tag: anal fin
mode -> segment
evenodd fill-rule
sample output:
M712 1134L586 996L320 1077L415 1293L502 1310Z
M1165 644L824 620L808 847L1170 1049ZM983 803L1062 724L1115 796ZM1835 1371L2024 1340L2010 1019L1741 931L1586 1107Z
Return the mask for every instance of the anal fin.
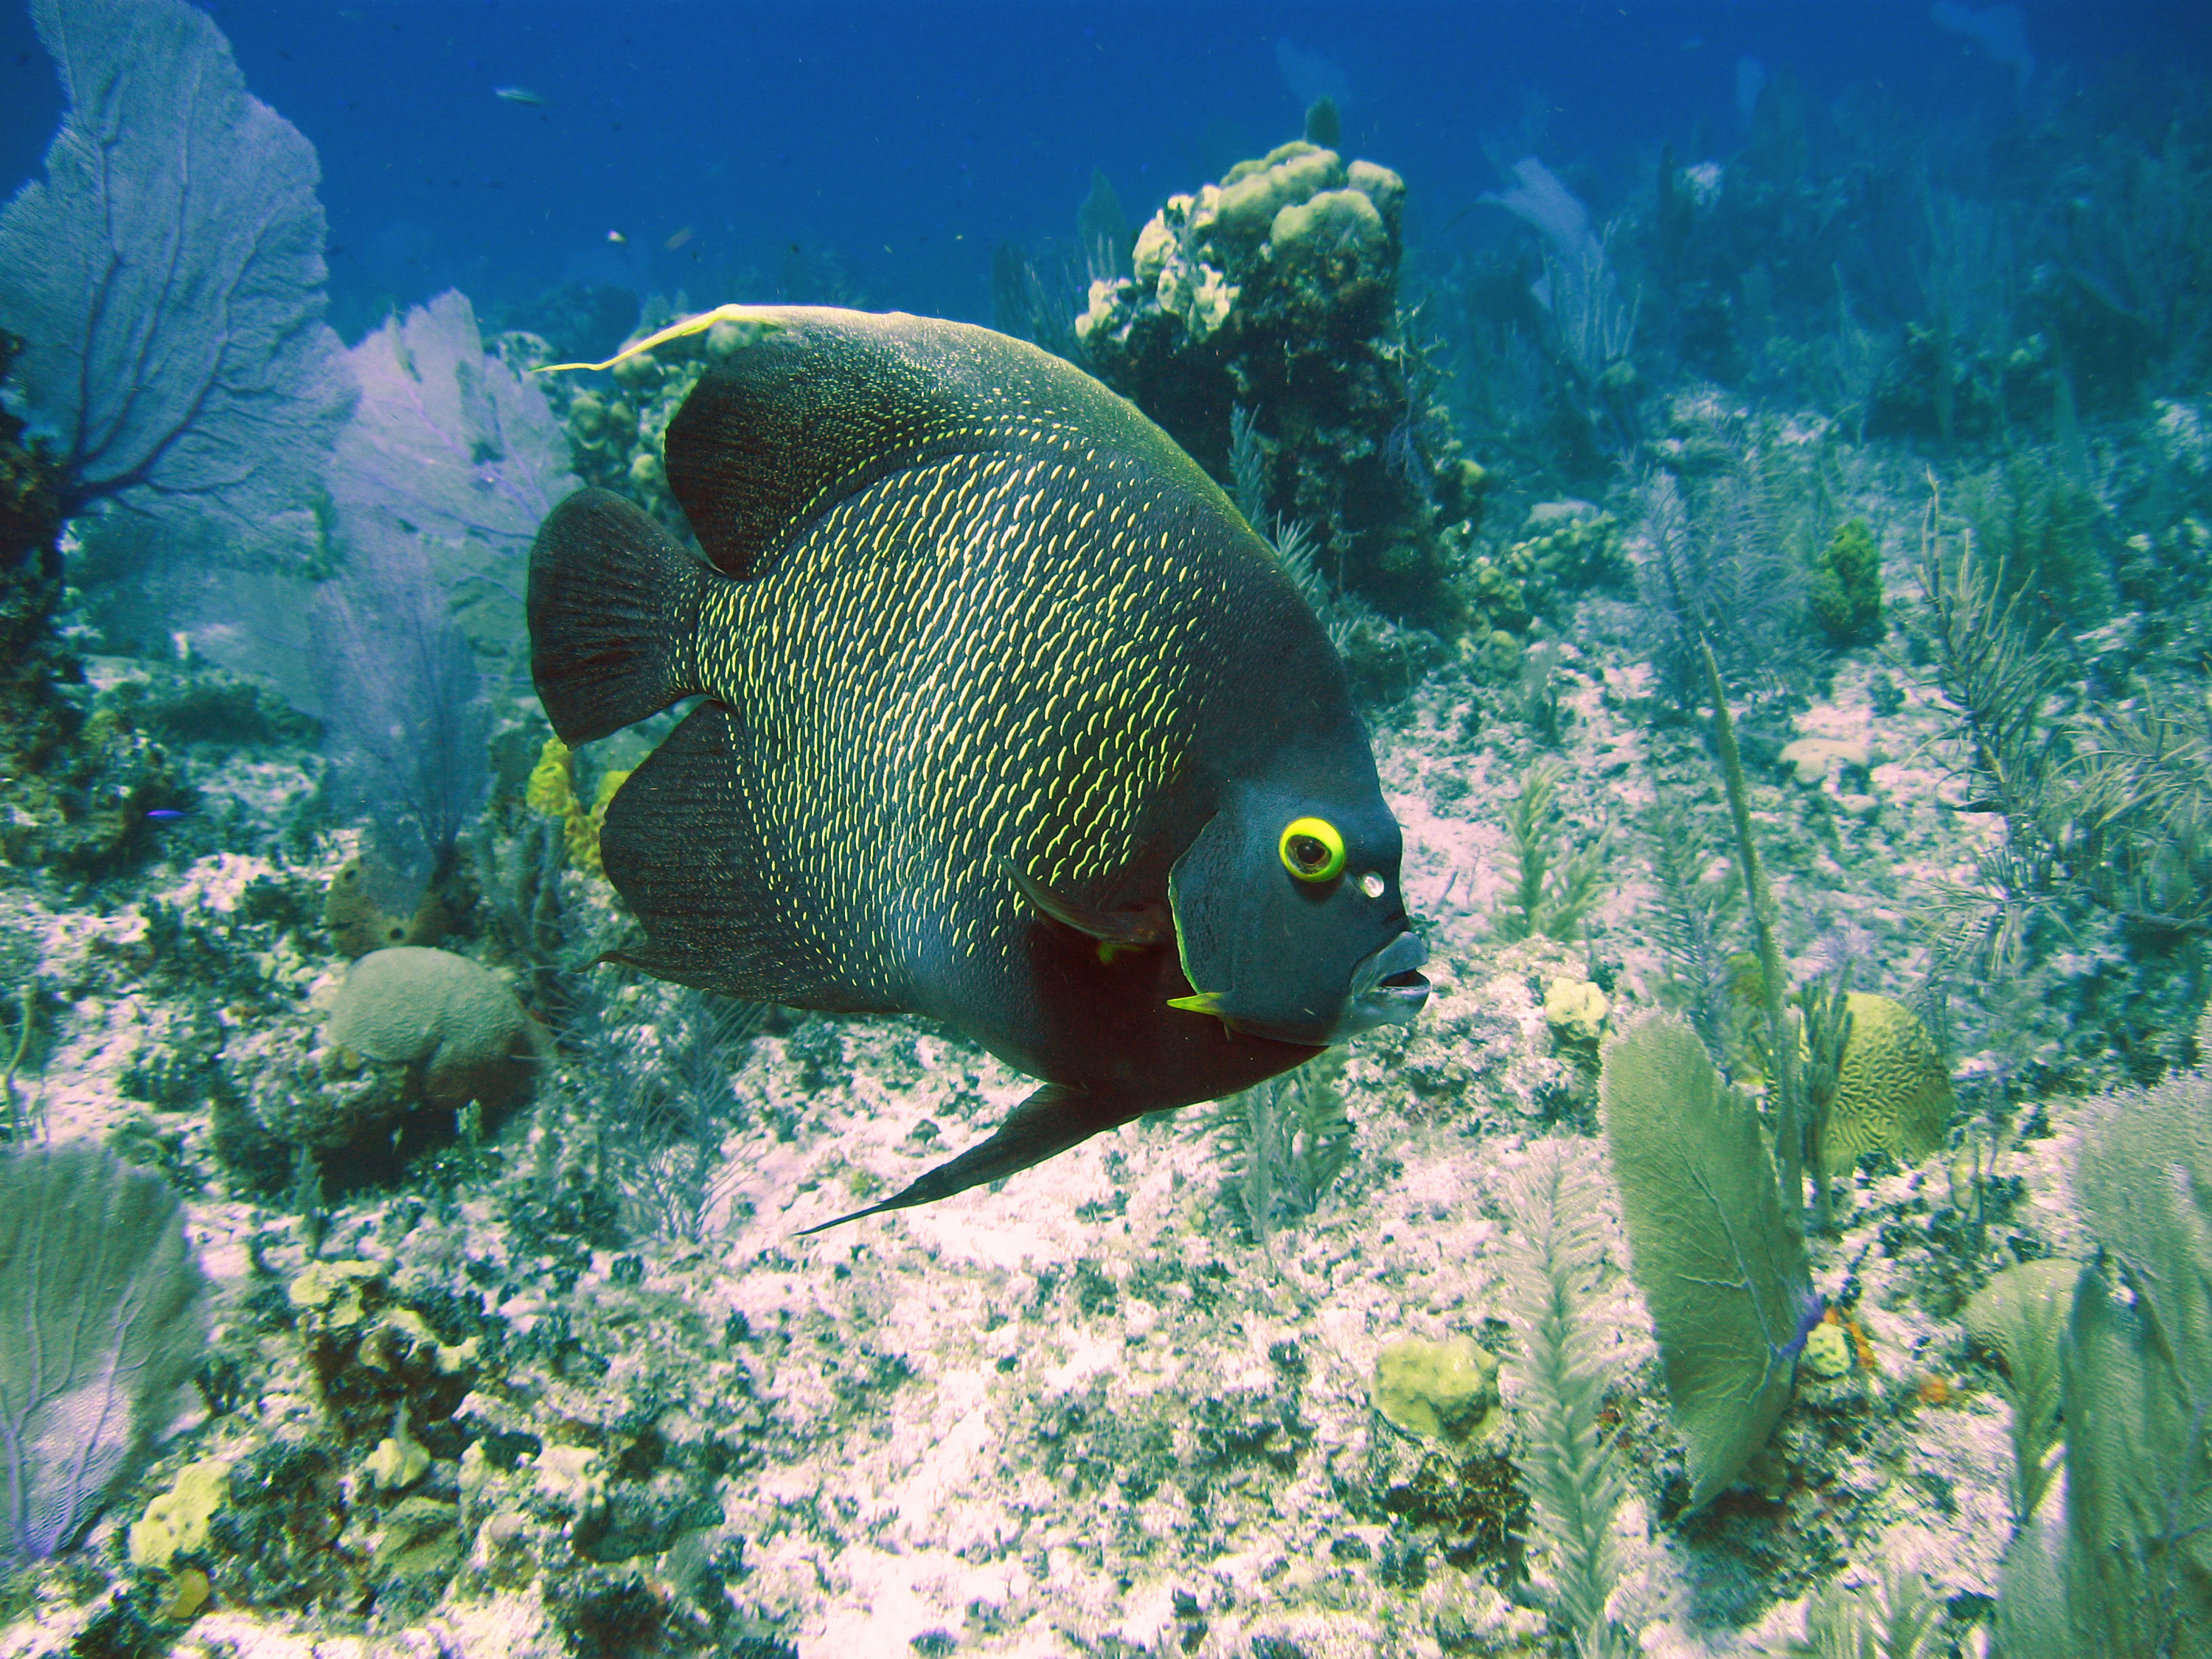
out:
M1083 1091L1048 1083L1020 1102L993 1136L933 1169L887 1200L801 1231L800 1237L870 1216L931 1202L1025 1170L1138 1115Z

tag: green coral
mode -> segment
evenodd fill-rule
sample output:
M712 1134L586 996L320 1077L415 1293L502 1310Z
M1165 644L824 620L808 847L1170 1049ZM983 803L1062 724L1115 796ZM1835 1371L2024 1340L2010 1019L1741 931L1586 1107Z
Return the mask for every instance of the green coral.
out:
M1620 1192L1634 1279L1651 1310L1670 1397L1686 1441L1690 1509L1698 1509L1724 1491L1765 1443L1791 1397L1795 1365L1812 1299L1803 1237L1788 1217L1756 1113L1722 1081L1695 1032L1671 1016L1647 1018L1610 1045L1603 1056L1600 1114Z
M1879 550L1869 528L1863 520L1855 519L1844 524L1817 556L1809 595L1810 608L1814 621L1831 641L1838 644L1856 643L1879 637L1884 626Z
M1521 538L1496 550L1476 552L1462 568L1452 583L1462 609L1479 631L1524 634L1536 616L1576 589L1623 572L1622 538L1617 518L1585 501L1570 500L1540 503L1531 508Z
M2179 1071L2154 1089L2109 1094L2085 1111L2073 1173L2081 1219L2100 1247L2073 1286L2059 1362L2067 1478L2062 1514L2047 1514L2023 1527L2005 1566L1998 1631L2007 1654L2083 1656L2087 1659L2152 1655L2200 1659L2212 1654L2212 1074Z
M2014 1454L2011 1497L2014 1528L2026 1528L2057 1471L2059 1454L2062 1352L2068 1318L2081 1268L2076 1262L2061 1259L2038 1259L2015 1264L1996 1273L1967 1305L1963 1320L1970 1336L2002 1355L2005 1366L2005 1392L2013 1413L2010 1432Z
M1516 877L1509 895L1496 914L1495 927L1500 939L1510 942L1539 936L1567 942L1576 938L1583 916L1604 894L1602 883L1609 843L1604 832L1577 848L1567 847L1561 834L1557 798L1565 768L1555 760L1530 765L1506 823L1513 848Z
M1376 1410L1391 1424L1407 1433L1458 1443L1481 1437L1502 1421L1497 1382L1499 1360L1470 1339L1462 1336L1436 1340L1408 1336L1387 1344L1377 1354L1371 1395Z

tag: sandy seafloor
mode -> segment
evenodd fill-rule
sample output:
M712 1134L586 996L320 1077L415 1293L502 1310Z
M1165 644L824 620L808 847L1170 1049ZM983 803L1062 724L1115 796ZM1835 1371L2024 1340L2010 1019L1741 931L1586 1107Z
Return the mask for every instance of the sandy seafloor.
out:
M1357 1155L1310 1218L1277 1231L1265 1254L1242 1232L1201 1110L1114 1133L990 1190L802 1240L793 1236L980 1136L1032 1085L967 1043L904 1019L839 1021L843 1064L763 1036L744 1060L715 1237L599 1250L565 1297L513 1256L488 1194L358 1193L337 1206L323 1261L362 1260L386 1312L474 1283L512 1342L557 1318L605 1370L527 1358L477 1369L457 1418L477 1434L533 1434L544 1449L467 1477L459 1571L436 1604L405 1612L268 1611L215 1600L174 1638L190 1657L565 1654L547 1600L581 1564L567 1536L630 1483L708 1493L731 1614L721 1651L774 1637L811 1659L951 1652L987 1656L1188 1654L1199 1659L1541 1651L1542 1545L1518 1591L1442 1558L1436 1530L1383 1513L1380 1498L1425 1451L1372 1407L1376 1351L1396 1337L1472 1334L1500 1346L1497 1182L1554 1116L1589 1122L1592 1065L1547 1027L1545 987L1609 963L1613 1022L1652 1002L1660 963L1638 921L1650 901L1634 817L1658 778L1700 803L1719 860L1718 784L1689 726L1656 726L1626 605L1592 597L1565 639L1565 802L1571 839L1610 829L1611 878L1584 943L1495 943L1490 924L1507 877L1502 816L1536 749L1516 726L1465 733L1452 670L1382 719L1376 745L1387 794L1406 831L1408 905L1427 927L1437 992L1418 1025L1356 1042L1342 1079ZM1680 1464L1650 1343L1620 1345L1619 1408L1638 1493L1621 1518L1632 1601L1620 1602L1649 1654L1752 1653L1801 1629L1808 1574L1872 1572L1885 1555L1925 1573L1957 1612L1992 1594L2008 1534L2008 1407L1958 1323L1928 1314L1920 1289L1943 1268L1928 1227L1952 1202L1945 1158L1856 1187L1841 1233L1814 1242L1815 1286L1830 1296L1854 1280L1865 1340L1846 1378L1805 1387L1778 1436L1779 1498L1745 1492L1712 1528L1655 1527L1664 1478ZM187 1210L226 1344L249 1373L249 1397L219 1419L190 1419L95 1528L82 1551L121 1572L123 1528L187 1461L329 1435L299 1334L251 1319L252 1238L280 1278L305 1269L295 1218L224 1198L204 1113L126 1099L118 1079L145 1054L194 1039L179 997L149 990L143 908L58 912L21 886L0 892L0 926L40 939L42 979L70 1000L36 1088L55 1139L110 1136L128 1123L202 1183ZM1834 766L1808 784L1783 766L1753 778L1753 813L1801 974L1820 941L1849 933L1863 988L1906 994L1926 964L1907 915L1915 891L1965 872L1990 819L1955 813L1944 719L1899 665L1871 649L1846 660L1796 733L1864 745L1863 769ZM144 890L289 997L300 1030L343 964L302 931L273 937L236 908L264 862L229 853L148 873ZM2054 1254L2080 1248L2063 1195L2068 1108L2051 1103L2048 1133L2002 1146L1997 1167L2027 1192L2006 1231ZM592 1108L565 1070L550 1106L506 1125L507 1179L592 1155ZM0 1639L3 1659L62 1653L82 1620L55 1576ZM688 1609L698 1540L606 1568ZM1893 607L1907 604L1913 507L1871 495ZM340 1547L375 1557L382 1510L356 1503ZM274 762L228 786L269 803L300 781ZM1867 688L1878 672L1905 690L1904 707L1877 719ZM325 879L348 849L337 839L286 880ZM352 1443L346 1490L367 1496L366 1443ZM232 1065L258 1035L225 1012ZM658 1464L629 1475L644 1424Z

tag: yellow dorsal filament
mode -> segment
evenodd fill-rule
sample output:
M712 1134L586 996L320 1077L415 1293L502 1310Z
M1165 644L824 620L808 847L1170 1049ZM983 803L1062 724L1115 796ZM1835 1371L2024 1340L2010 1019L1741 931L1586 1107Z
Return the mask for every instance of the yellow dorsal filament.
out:
M605 362L593 363L580 362L544 365L532 371L538 374L580 370L605 370L671 340L703 333L720 322L752 323L764 331L777 326L772 313L765 307L730 303L675 323L629 346Z

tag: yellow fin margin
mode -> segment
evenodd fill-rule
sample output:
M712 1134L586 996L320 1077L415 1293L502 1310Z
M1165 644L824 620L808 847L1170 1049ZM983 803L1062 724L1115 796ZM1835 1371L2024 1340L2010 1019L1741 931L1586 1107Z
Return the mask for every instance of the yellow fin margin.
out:
M771 313L765 307L732 303L678 321L626 348L605 362L593 363L580 362L544 365L531 371L537 374L583 370L604 371L669 341L705 332L719 322L755 323L765 331L777 325Z

